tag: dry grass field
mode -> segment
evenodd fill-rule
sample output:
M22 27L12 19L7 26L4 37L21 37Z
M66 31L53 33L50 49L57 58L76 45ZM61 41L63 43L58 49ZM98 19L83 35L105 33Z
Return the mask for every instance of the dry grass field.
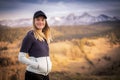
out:
M94 24L96 25L84 26L67 26L51 27L52 34L53 38L53 40L49 46L50 46L50 56L53 64L52 71L50 74L50 79L53 80L119 80L120 78L118 75L120 75L120 58L119 60L120 52L120 32L119 34L120 28L120 24L113 24L108 25L106 24L100 25ZM0 80L24 80L24 76L26 65L23 64L18 61L18 55L22 40L25 35L31 28L25 27L27 28L12 28L1 26L0 27Z

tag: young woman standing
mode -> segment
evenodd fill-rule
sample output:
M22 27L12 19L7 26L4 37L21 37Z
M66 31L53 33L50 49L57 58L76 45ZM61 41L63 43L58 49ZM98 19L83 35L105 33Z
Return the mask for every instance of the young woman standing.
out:
M47 17L43 11L39 11L35 12L35 13L33 17L33 28L35 29L28 31L28 32L24 38L22 42L22 43L18 57L18 60L23 63L27 65L27 68L25 74L25 80L49 80L49 75L48 75L51 70L52 65L49 55L49 45L48 45L51 39L50 30L50 29L47 23ZM30 55L29 56L29 58L26 57L26 54Z

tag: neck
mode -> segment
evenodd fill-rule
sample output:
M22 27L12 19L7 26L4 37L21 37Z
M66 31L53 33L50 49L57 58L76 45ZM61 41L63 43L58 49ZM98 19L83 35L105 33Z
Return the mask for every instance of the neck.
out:
M38 29L35 31L42 33L42 29Z

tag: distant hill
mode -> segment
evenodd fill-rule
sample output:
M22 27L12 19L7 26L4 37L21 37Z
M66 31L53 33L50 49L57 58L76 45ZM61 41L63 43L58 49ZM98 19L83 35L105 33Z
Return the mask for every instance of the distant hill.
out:
M91 24L91 26L93 25L96 26L94 25L99 26L108 26L115 27L119 27L120 29L120 20L116 20L118 21L110 21L98 22Z
M112 22L113 21L120 21L120 17L115 17L117 16L111 17L104 14L102 14L98 16L93 16L86 12L81 15L76 15L73 13L72 13L67 16L61 17L51 17L49 20L51 25L88 25L100 22L104 22L108 21Z
M10 20L2 20L0 21L0 25L4 26L15 27L27 27L32 26L32 19L28 19L30 18L26 19L22 19Z
M115 16L111 17L107 15L103 14L96 16L90 15L90 14L86 12L81 15L79 13L79 15L72 13L68 14L67 16L57 17L58 16L49 17L47 20L50 26L54 26L67 25L88 25L97 23L102 22L109 22L110 21L111 22L120 21L120 17L119 16ZM25 27L32 26L32 19L30 18L26 19L22 19L10 20L2 20L0 21L0 25L12 27Z

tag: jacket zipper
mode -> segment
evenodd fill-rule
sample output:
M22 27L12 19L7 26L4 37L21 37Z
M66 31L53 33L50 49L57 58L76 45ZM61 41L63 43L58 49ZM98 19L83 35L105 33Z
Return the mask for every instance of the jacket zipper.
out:
M48 61L46 56L46 58L47 67L47 71L46 76L48 72Z

